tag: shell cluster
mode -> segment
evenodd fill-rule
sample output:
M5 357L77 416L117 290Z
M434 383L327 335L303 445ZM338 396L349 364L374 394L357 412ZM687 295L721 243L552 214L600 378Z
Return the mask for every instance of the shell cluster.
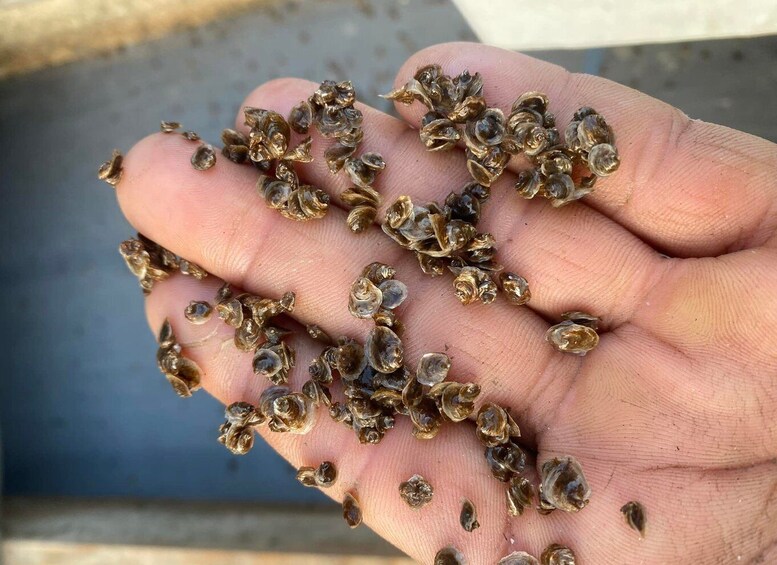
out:
M325 151L324 157L329 171L336 174L342 170L346 172L353 186L343 191L340 196L341 200L349 209L347 224L350 230L355 233L362 232L375 221L381 200L380 195L373 187L377 175L387 166L381 155L374 152L368 152L356 155L363 138L362 122L363 118L362 112L354 107L356 93L351 81L337 82L325 79L308 99L297 104L290 112L289 123L295 132L305 134L313 124L324 138L334 139L335 143Z
M324 461L318 467L304 466L299 468L296 477L299 482L305 486L312 487L329 488L334 484L337 478L337 471L335 465L329 461Z
M601 115L587 107L579 109L562 137L557 128L555 117L548 109L548 97L540 92L527 92L517 97L508 116L499 108L489 107L483 95L483 80L479 73L464 71L455 77L447 76L439 65L431 64L420 68L404 86L384 96L389 99L407 105L420 101L429 111L422 117L419 137L428 151L448 151L460 144L464 144L467 168L473 180L458 193L451 192L443 204L433 202L420 206L413 203L408 196L402 196L388 209L383 225L384 231L401 246L415 252L423 271L433 276L441 275L447 266L457 276L454 285L457 298L465 305L477 301L490 304L496 296L497 286L492 276L503 269L494 259L496 242L491 234L477 232L475 228L493 183L501 176L513 156L523 154L533 166L519 173L515 189L523 198L546 197L556 208L580 198L592 191L596 179L616 172L620 162L612 130ZM530 297L526 280L510 272L499 277L502 288L510 302L518 305L526 303Z
M197 279L204 279L208 273L199 266L176 255L138 232L137 237L126 240L120 244L119 251L129 269L137 278L144 294L149 294L155 283L166 279L176 271L182 274L191 276Z
M165 319L159 332L158 337L157 365L177 394L182 397L187 397L200 388L201 371L198 365L190 359L183 356L181 346L177 341L169 320Z
M254 406L246 402L236 402L229 405L225 411L226 422L220 426L219 431L218 441L233 453L239 455L244 455L253 447L254 441L253 428L263 423L266 418Z

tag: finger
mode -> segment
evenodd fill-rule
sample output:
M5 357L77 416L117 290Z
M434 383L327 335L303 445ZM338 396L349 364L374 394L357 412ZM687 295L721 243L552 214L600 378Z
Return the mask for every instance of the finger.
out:
M533 420L553 409L573 378L577 360L557 353L543 340L548 325L528 309L477 305L466 307L457 302L451 287L421 274L413 256L398 248L376 229L356 237L345 228L341 210L331 209L332 218L302 224L281 218L276 211L267 208L253 189L256 173L249 167L220 162L206 172L196 171L188 164L192 145L179 137L159 133L140 142L126 155L124 175L117 192L125 216L138 230L170 250L203 266L206 270L250 292L276 297L292 289L297 295L294 317L305 323L318 323L334 335L347 335L361 339L368 331L366 322L351 317L347 310L347 291L364 266L375 260L393 264L410 290L410 297L398 313L407 326L406 359L412 368L426 351L447 351L454 361L453 373L470 382L494 383L488 399L511 407L524 418L527 439L532 437Z
M515 197L510 185L516 181L514 175L508 173L494 189L478 227L495 235L500 251L497 259L529 280L533 295L529 306L547 317L555 318L563 311L582 309L602 317L606 326L616 326L628 320L633 310L667 265L654 251L629 232L588 207L572 206L557 210L546 203L541 205ZM443 201L450 191L459 190L469 181L461 152L431 153L424 151L415 131L401 121L368 106L359 105L363 113L364 151L380 151L388 165L376 182L376 187L383 196L384 203L377 219L382 220L384 209L402 195L409 195L417 202ZM262 85L249 95L243 106L271 108L285 115L299 100L307 98L316 87L314 83L296 79L280 79ZM334 195L350 186L345 172L334 175L327 168L323 154L333 141L320 137L311 127L313 161L301 168L301 175L313 185L330 187ZM246 131L240 111L235 124Z
M316 465L325 460L332 461L339 472L335 485L322 491L338 502L348 491L357 492L366 524L410 555L425 563L431 562L436 551L447 545L457 546L473 563L497 562L505 542L503 536L507 520L504 502L504 485L491 477L482 455L482 449L469 422L446 425L434 440L417 440L411 434L407 419L403 417L378 446L359 444L352 430L330 419L324 408L318 408L314 430L305 435L271 433L266 426L259 427L258 433L296 468L303 465ZM156 334L164 319L169 319L186 356L194 360L203 370L203 387L224 403L246 401L255 404L269 383L253 374L251 368L251 353L238 351L231 343L234 330L215 317L200 327L185 321L183 310L190 300L211 300L221 282L210 277L201 282L175 276L156 285L147 302L148 323ZM419 511L413 511L399 498L398 485L415 474L422 474L435 488L433 503ZM290 374L289 387L298 391L307 377L306 364L322 349L304 335L294 334L289 341L297 353L297 366ZM481 527L471 533L464 532L458 521L463 496L476 503ZM548 533L529 521L516 529L522 544L541 549ZM220 421L213 421L214 440Z
M602 78L569 72L557 66L520 54L484 45L453 43L430 47L413 55L399 71L395 85L403 85L420 66L438 62L448 74L454 75L466 69L480 72L484 79L484 94L490 105L508 110L516 97L524 91L539 90L549 94L551 112L556 114L561 130L579 106L592 106L605 117L616 133L621 165L617 173L597 183L595 192L584 199L586 204L596 208L668 254L682 257L719 255L733 250L763 245L777 230L777 146L765 140L720 126L690 119L675 108L641 93ZM415 128L426 110L417 103L410 106L397 105L398 112ZM511 160L513 171L525 168L520 159Z

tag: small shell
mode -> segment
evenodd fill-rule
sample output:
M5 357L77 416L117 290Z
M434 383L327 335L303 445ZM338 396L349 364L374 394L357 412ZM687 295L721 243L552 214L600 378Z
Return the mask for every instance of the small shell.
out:
M303 485L307 487L313 487L317 486L315 478L315 468L308 466L303 466L298 469L296 476L297 480Z
M561 319L571 321L577 324L586 326L594 330L598 330L598 326L601 318L599 318L581 311L568 311L561 314Z
M449 383L450 385L443 390L440 400L440 409L442 414L451 421L456 422L460 422L468 418L474 411L474 401L479 395L481 390L479 385L472 383L465 384L455 383Z
M295 434L303 435L307 433L312 429L315 418L315 408L310 399L301 393L294 392L275 399L272 406L272 417L269 422L271 431L286 431Z
M460 524L465 531L471 532L480 527L480 525L477 519L477 514L476 509L472 502L465 498L462 503L462 507L460 515Z
M349 157L345 162L344 169L354 184L359 187L368 187L373 184L376 176L376 170L368 166L359 158Z
M176 340L173 329L171 324L167 318L165 318L161 327L158 334L157 341L160 346L164 348L168 348L173 346L176 342Z
M374 284L379 285L387 280L393 279L396 275L396 271L392 266L378 262L373 262L366 266L362 271L361 276L369 279Z
M489 467L494 477L501 481L506 482L510 480L513 475L520 474L524 470L526 463L526 454L518 445L510 441L506 442L508 443L486 448L485 454Z
M252 364L254 373L258 375L270 378L276 375L284 367L280 356L273 350L265 348L262 348L257 350L254 356Z
M499 561L496 565L540 565L538 560L534 557L526 552L522 551L515 551L506 556Z
M500 285L508 301L513 304L518 305L526 304L531 299L531 294L528 283L524 277L510 272L504 272L499 275Z
M529 480L523 477L513 475L510 479L506 493L506 500L508 513L512 516L517 516L522 515L525 509L530 506L534 490Z
M420 384L427 386L432 386L445 380L451 365L450 357L443 353L426 353L420 358L416 373L416 378Z
M446 151L452 149L456 144L461 136L455 125L451 120L444 118L440 118L431 121L423 126L419 133L421 141L428 151Z
M187 320L194 324L200 325L206 323L212 315L213 309L209 303L205 301L191 301L185 310L184 314Z
M312 380L327 386L333 382L333 377L330 365L320 356L313 360L309 366L308 371Z
M404 352L402 343L400 339L391 329L384 326L377 326L370 331L365 344L365 352L370 365L376 370L382 373L390 373L400 368L403 362L404 356Z
M630 527L638 532L641 538L645 538L646 522L646 513L642 504L636 501L631 501L623 505L620 510L623 515L626 522Z
M200 135L193 131L185 131L181 133L182 137L189 141L200 141L201 138Z
M259 344L263 336L263 331L261 326L252 318L246 317L239 328L235 331L234 340L235 347L242 351L249 352L255 350Z
M118 150L114 149L111 158L100 166L98 170L98 179L102 180L115 187L121 178L123 171L122 165L123 161L123 156Z
M493 403L484 403L478 412L476 433L481 442L487 447L493 447L502 444L507 443L511 436L517 437L520 436L520 431L517 425L509 415L505 409Z
M339 372L342 379L348 381L352 381L358 378L362 373L367 365L368 358L365 355L365 349L361 345L354 341L349 341L341 345L336 349L333 367Z
M578 324L569 320L567 320L551 327L546 333L546 340L558 351L576 354L582 356L597 346L599 342L599 337L594 329L586 325Z
M584 151L589 151L595 146L599 144L612 144L614 140L612 130L607 124L604 118L598 113L586 115L579 123L577 129L577 134L579 147Z
M580 465L571 455L560 458L555 458L545 462L541 469L541 482L540 489L541 499L552 507L568 512L576 512L585 507L589 500L591 492Z
M529 108L541 114L546 112L548 105L548 98L546 94L536 91L529 91L520 95L513 104L512 109L514 111L520 108Z
M244 134L233 129L227 128L222 129L221 138L222 143L226 146L235 145L240 145L247 146L249 142L248 137Z
M452 546L448 546L438 551L434 559L434 565L466 565L467 562L463 554L456 548Z
M406 481L401 483L399 487L400 496L405 503L412 508L419 509L432 501L434 491L432 486L422 475L416 474Z
M372 205L365 205L361 206L357 206L349 212L346 222L349 229L354 233L360 233L364 231L373 224L377 216L377 209Z
M214 148L209 144L203 144L198 147L193 154L191 160L192 166L197 170L204 171L214 166L216 162L216 154Z
M575 556L573 551L568 547L557 544L551 544L542 552L540 560L541 565L575 565Z
M381 308L392 310L401 305L407 297L408 293L407 285L397 280L390 279L384 281L379 284L379 288L382 293L382 297Z
M177 129L181 128L181 123L173 121L160 121L160 128L161 132L166 133L170 133Z
M315 471L315 481L318 486L322 488L327 488L332 486L336 482L337 476L337 470L333 463L329 461L323 461Z
M419 403L408 410L410 418L414 426L412 433L416 439L425 440L432 439L438 434L443 422L440 412L435 403L430 398L423 398Z
M272 386L264 390L260 396L258 406L259 411L266 420L273 416L273 407L275 399L282 397L291 393L291 390L286 386L279 385L281 386Z
M603 143L594 146L590 151L587 159L588 167L593 174L600 177L607 176L613 173L619 168L620 160L617 150L614 146L607 143Z
M361 524L362 520L362 512L354 490L354 492L347 492L344 497L342 504L343 514L344 519L350 528L355 528Z
M298 133L303 134L307 133L312 121L312 109L310 103L306 101L302 101L291 109L288 120L289 125L291 129Z
M324 151L324 159L330 172L334 174L340 171L343 167L347 159L348 159L356 152L356 147L336 143Z
M328 388L324 387L319 382L312 380L308 380L302 385L301 392L311 400L314 405L324 404L326 406L330 406L332 401L331 393Z
M402 390L402 402L405 407L409 409L418 405L423 400L423 389L422 387L415 377L409 379Z
M366 277L359 277L352 285L350 290L348 308L352 316L359 318L370 318L377 313L381 306L383 299L382 291Z

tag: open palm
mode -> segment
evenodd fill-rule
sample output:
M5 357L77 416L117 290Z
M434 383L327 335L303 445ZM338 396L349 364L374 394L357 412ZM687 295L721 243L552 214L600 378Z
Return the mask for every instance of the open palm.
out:
M420 66L437 62L452 76L465 69L482 73L488 103L505 109L526 90L546 91L562 128L577 108L588 104L603 114L616 132L623 165L583 200L560 209L518 197L511 188L521 164L518 158L493 188L479 227L497 237L501 263L529 279L533 297L527 308L507 304L461 306L449 281L424 277L414 257L387 238L377 226L356 237L345 228L345 211L334 207L323 221L296 223L267 208L255 188L257 171L222 160L205 173L194 170L188 162L195 145L179 136L156 134L138 143L127 156L118 196L126 217L140 232L234 285L263 296L275 297L290 289L297 293L296 320L322 325L329 333L363 339L371 325L348 315L346 292L364 265L376 260L395 266L411 297L398 311L406 324L406 358L411 365L425 352L446 350L453 360L451 379L480 383L482 398L511 408L539 462L567 453L580 460L592 489L591 503L581 512L507 516L503 484L491 477L471 424L447 425L433 441L415 440L403 418L378 446L360 445L351 431L321 414L313 431L306 436L260 433L294 465L314 465L325 459L336 462L341 478L327 493L339 500L349 488L358 488L366 521L376 532L426 564L442 546L456 545L473 564L488 564L517 549L537 555L552 542L571 546L582 563L720 563L777 561L777 176L777 146L753 136L689 119L677 110L643 94L600 78L576 74L519 54L473 44L447 44L425 49L411 58L397 76L398 87ZM182 310L191 299L212 300L220 280L174 277L156 286L146 305L155 332L167 316L187 352L204 370L203 387L223 402L255 401L268 383L251 372L251 355L223 345L232 329L215 319L200 327L185 323ZM405 121L364 106L364 150L382 152L388 166L375 184L387 204L405 193L417 201L440 200L469 180L462 153L425 153L415 129L424 110L418 105L397 107ZM555 352L544 340L544 332L561 311L576 309L601 316L604 326L599 347L583 358ZM317 86L304 80L282 79L258 87L244 103L285 113ZM305 181L335 195L347 187L346 176L330 174L321 155L331 142L313 136L314 161L298 169ZM398 496L398 484L419 472L435 486L434 502L420 511L410 510ZM306 365L321 349L300 332L292 339L299 363L290 383L297 390L307 378ZM648 512L647 536L642 540L624 524L619 509L627 500L639 500ZM469 534L457 524L463 496L477 504L481 527Z

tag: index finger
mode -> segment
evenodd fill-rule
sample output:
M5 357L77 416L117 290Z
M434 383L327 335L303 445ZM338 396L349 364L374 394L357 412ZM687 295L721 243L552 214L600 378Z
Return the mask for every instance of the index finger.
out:
M777 231L777 145L763 139L724 127L691 119L676 108L632 89L599 77L569 72L558 66L521 54L479 44L450 43L433 46L415 53L402 67L395 82L397 89L413 76L417 68L432 63L440 64L445 73L453 76L464 70L481 73L484 80L484 94L488 104L509 111L513 101L525 91L538 90L547 93L561 132L578 107L591 106L604 116L615 132L622 165L615 174L597 183L595 191L582 201L610 217L658 249L675 256L714 256L734 250L764 245ZM412 106L397 104L399 114L416 128L427 108L415 102ZM509 168L517 171L527 167L523 159L512 159Z

